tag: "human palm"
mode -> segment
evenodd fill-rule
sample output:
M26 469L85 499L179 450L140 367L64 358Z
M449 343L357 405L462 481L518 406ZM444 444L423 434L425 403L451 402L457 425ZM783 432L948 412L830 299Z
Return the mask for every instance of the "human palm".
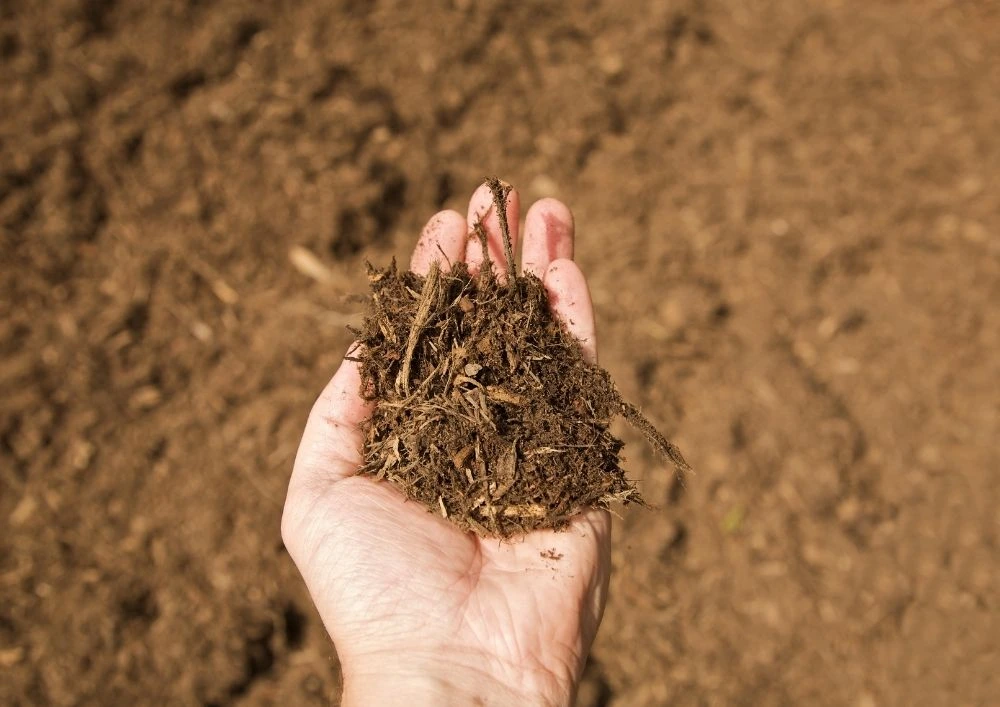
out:
M479 538L405 498L395 487L356 474L361 460L361 423L371 411L359 394L361 383L357 364L346 359L314 406L306 426L291 479L282 524L284 542L303 575L325 625L336 645L344 676L344 704L417 703L570 704L604 608L609 571L610 519L607 511L593 509L577 516L565 531L535 531L513 541ZM574 223L567 208L553 199L536 202L526 217L521 269L543 278L553 309L580 341L585 357L596 360L593 314L585 279L572 261ZM424 274L436 259L444 267L464 259L474 271L488 261L502 274L503 250L490 190L484 184L472 195L467 219L453 211L440 212L425 226L411 260L411 270ZM517 193L512 191L506 203L511 236L516 242L519 209ZM487 231L489 253L484 254L478 241L469 238L470 227L482 218Z

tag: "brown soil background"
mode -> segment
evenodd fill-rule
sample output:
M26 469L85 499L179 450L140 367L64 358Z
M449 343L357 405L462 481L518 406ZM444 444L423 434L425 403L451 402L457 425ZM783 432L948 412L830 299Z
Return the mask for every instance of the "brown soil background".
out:
M578 258L590 278L600 326L602 361L623 389L679 444L698 473L683 487L624 425L630 468L657 511L629 510L617 527L612 597L580 698L581 705L986 705L1000 693L998 591L1000 428L1000 9L990 1L582 2L563 12L543 2L439 3L25 0L0 7L0 704L321 704L337 693L336 657L279 538L279 517L291 462L309 406L348 346L344 325L358 319L343 295L366 290L363 257L382 263L407 253L422 222L440 206L460 207L484 174L500 174L520 187L525 202L552 193L572 205L579 225ZM329 270L325 284L303 276L288 257L293 245L310 249Z

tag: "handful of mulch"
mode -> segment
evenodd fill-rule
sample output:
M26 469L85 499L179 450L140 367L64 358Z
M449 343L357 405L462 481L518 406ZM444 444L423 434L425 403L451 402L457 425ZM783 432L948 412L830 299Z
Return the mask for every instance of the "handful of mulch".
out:
M611 502L644 503L619 464L623 442L609 432L612 417L622 415L680 470L689 469L678 449L662 436L634 406L624 401L605 369L585 362L578 343L551 313L543 284L536 276L516 276L504 205L509 187L490 179L504 241L508 279L501 283L487 262L474 277L463 262L444 272L434 263L426 276L399 271L394 263L387 269L369 268L372 295L355 355L360 363L364 395L374 403L374 412L365 425L364 462L360 473L393 483L409 498L478 535L506 538L541 528L559 528L587 507L608 508ZM475 230L487 254L485 230L480 223Z

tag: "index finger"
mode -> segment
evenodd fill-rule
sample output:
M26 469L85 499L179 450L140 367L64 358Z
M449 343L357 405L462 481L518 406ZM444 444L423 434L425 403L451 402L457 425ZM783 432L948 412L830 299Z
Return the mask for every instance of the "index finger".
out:
M477 273L485 260L490 261L499 278L504 279L507 273L506 258L499 218L495 207L493 193L488 184L481 184L471 197L468 209L467 221L469 237L466 249L466 260L472 273ZM512 250L516 250L519 230L519 196L517 190L511 189L506 198L506 214ZM475 234L475 227L481 221L487 237L488 253L484 255L482 246Z

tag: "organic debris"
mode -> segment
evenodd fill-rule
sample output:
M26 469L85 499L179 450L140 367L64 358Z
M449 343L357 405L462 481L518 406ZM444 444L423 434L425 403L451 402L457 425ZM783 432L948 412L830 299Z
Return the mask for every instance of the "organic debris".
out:
M612 418L620 414L645 435L651 444L680 470L689 469L680 452L653 427L634 406L624 401L606 371L585 361L579 345L552 314L542 282L532 275L516 276L507 223L501 218L508 277L502 282L488 265L474 276L462 262L443 272L435 262L426 276L399 271L394 263L387 269L370 268L371 300L354 356L360 361L364 395L374 403L374 412L366 424L362 473L395 484L407 497L478 535L507 538L541 528L560 528L587 507L608 508L612 502L644 503L620 465L622 442L608 431ZM497 180L490 180L499 214L504 214L507 189ZM486 252L485 231L480 223L475 230Z

